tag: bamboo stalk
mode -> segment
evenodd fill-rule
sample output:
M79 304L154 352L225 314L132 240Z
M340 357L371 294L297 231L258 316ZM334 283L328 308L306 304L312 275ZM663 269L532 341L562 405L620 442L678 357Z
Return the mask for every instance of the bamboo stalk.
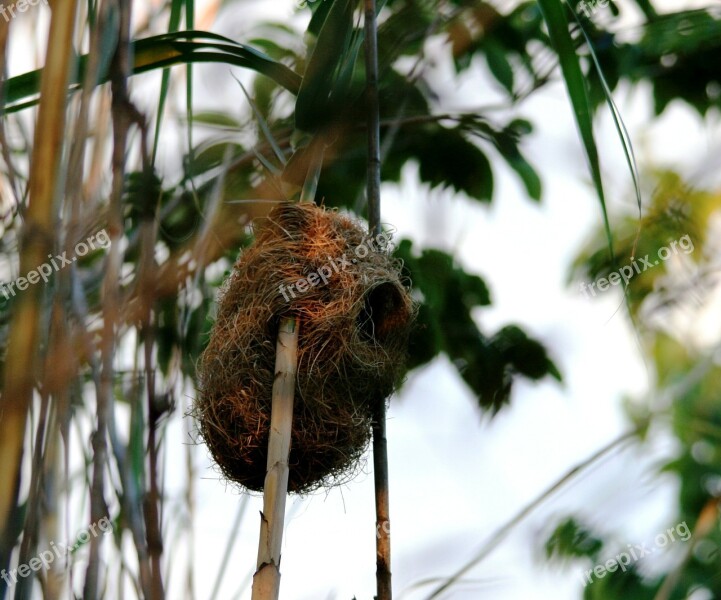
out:
M367 122L368 138L367 175L367 195L369 228L370 234L374 236L382 232L380 221L380 172L381 168L380 149L380 127L378 85L378 57L377 38L376 5L375 0L364 0L365 13L364 17L365 41L366 91Z
M271 420L268 450L267 472L264 485L264 500L261 522L257 566L257 570L253 578L252 600L277 600L279 595L281 547L289 472L288 459L290 449L296 372L297 364L298 319L294 317L286 317L281 320L278 335L276 349L275 377L272 393Z
M369 230L372 237L382 233L380 219L380 171L381 167L380 146L380 129L378 87L378 61L376 7L375 0L364 0L364 8L366 83L366 95L368 138L367 181L367 191ZM384 398L378 398L373 421L373 455L376 517L376 564L377 600L392 600L389 487L386 428L386 406Z
M386 411L385 400L381 399L374 415L373 432L374 481L375 489L376 527L376 562L377 600L392 600L392 583L390 565L391 548L390 543L389 487L386 429Z
M20 250L20 274L24 275L46 261L48 253L52 250L55 228L55 196L61 177L62 148L65 124L66 91L72 60L72 41L76 16L76 0L58 0L53 5L47 53L41 81L41 97L35 130L29 181L29 200L25 214ZM43 290L41 286L32 286L16 296L7 348L3 392L0 401L0 424L3 432L0 436L0 462L3 466L3 475L0 487L0 526L2 546L0 554L6 555L14 542L7 533L15 529L9 521L20 489L22 458L27 414L33 395L35 378L38 374L37 343L41 336L40 323Z

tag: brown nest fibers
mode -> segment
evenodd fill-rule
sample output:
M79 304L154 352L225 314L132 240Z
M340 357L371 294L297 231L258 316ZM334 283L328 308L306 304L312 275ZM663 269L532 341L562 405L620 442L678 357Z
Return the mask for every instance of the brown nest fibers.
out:
M256 227L255 243L241 254L219 295L217 319L198 365L198 395L193 412L199 423L199 431L224 476L250 490L260 491L264 486L278 325L283 315L299 316L298 360L289 468L288 491L301 493L346 481L352 475L369 441L374 407L389 396L402 379L409 328L416 310L400 274L400 262L390 257L388 236L369 237L359 223L347 216L309 204L282 203Z

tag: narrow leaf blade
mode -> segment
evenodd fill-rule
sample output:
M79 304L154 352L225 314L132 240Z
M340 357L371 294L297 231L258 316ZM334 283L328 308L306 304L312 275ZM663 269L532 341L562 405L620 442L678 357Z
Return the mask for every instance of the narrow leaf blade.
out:
M548 29L549 37L558 56L562 73L573 109L576 122L590 167L592 178L601 206L605 230L611 256L613 257L613 241L608 216L597 148L593 134L592 115L586 84L576 51L574 43L569 31L568 23L561 0L537 0Z

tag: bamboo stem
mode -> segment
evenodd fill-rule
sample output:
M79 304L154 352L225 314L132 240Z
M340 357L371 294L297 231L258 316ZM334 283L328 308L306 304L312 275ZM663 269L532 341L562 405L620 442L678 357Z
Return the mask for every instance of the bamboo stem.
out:
M47 53L41 79L41 94L30 166L28 201L20 247L20 274L24 275L46 261L48 253L52 250L55 230L55 196L61 177L62 150L65 131L66 91L72 60L72 42L76 21L76 0L59 0L53 4ZM32 400L35 381L39 368L37 350L42 333L40 328L43 288L36 285L19 294L13 307L4 372L4 384L0 402L0 423L3 432L0 436L0 461L3 471L0 493L0 560L4 564L13 545L17 523L10 523L21 484L21 472L27 413Z
M364 0L364 8L366 83L366 94L368 137L367 189L369 232L374 237L382 232L380 220L380 171L381 167L380 144L380 129L378 87L378 61L376 7L375 0ZM373 423L373 451L376 521L376 560L377 600L392 600L389 494L389 485L386 428L386 406L384 397L377 399Z
M366 93L368 141L367 172L367 194L369 229L372 236L381 233L380 214L380 127L378 85L378 62L376 8L375 0L364 0L365 14L364 18L365 36Z
M279 595L281 547L289 472L288 459L290 450L297 358L297 346L299 321L294 317L286 317L281 320L276 347L275 377L272 393L271 418L268 451L267 472L264 485L264 500L261 522L257 566L257 570L253 578L252 600L277 600Z
M391 550L390 539L389 497L387 445L386 432L386 416L385 400L381 399L378 405L373 424L373 446L376 524L376 560L377 600L391 600L392 596L390 561Z

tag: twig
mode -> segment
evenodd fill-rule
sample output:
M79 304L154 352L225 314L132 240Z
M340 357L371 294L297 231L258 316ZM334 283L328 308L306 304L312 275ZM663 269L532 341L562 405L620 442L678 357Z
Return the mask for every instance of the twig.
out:
M110 76L112 99L113 148L112 155L112 186L108 219L108 227L111 243L103 285L103 331L101 352L102 360L99 394L97 398L97 423L92 439L94 472L90 490L91 510L91 522L97 522L108 515L104 489L105 473L108 463L107 434L113 411L113 382L115 347L117 336L116 326L119 321L121 303L119 285L121 268L123 260L120 242L123 234L122 198L125 180L125 162L128 133L130 126L139 120L128 98L127 81L131 73L130 50L131 6L127 0L116 0L119 13L118 28L118 41L110 67ZM90 541L88 562L83 590L83 598L93 600L99 597L100 538L93 537ZM155 595L147 587L144 591L147 597L161 598L163 594Z
M145 595L150 588L150 573L140 495L135 478L131 473L125 450L118 435L113 412L110 410L107 431L111 449L115 460L120 481L120 485L116 487L115 492L124 517L125 527L130 531L136 550L138 562L138 573L137 577L125 565L125 560L121 561L121 572L125 571L132 582L138 597ZM94 347L93 335L87 328L89 308L87 298L74 265L71 269L71 279L73 316L80 328L83 346L91 371L97 397L102 395L102 384L101 365ZM66 399L63 409L67 415L61 418L61 434L66 441L69 437L68 431L70 420L70 400ZM65 443L65 463L64 472L68 472L69 456L68 445ZM64 486L70 485L65 481Z
M48 434L48 427L50 404L49 394L44 389L41 395L40 413L36 427L35 442L32 463L32 467L25 520L23 531L23 537L17 564L26 564L35 553L37 546L40 524L43 514L43 507L40 501L44 485L44 458L45 441ZM23 578L19 580L15 590L17 598L29 598L34 580L32 575L27 578ZM57 314L59 310L56 306L53 316L53 321L57 321Z
M272 393L271 420L268 449L267 472L264 484L264 502L261 520L257 570L253 578L252 600L277 600L279 595L281 547L289 471L288 460L290 450L297 358L297 348L299 321L296 317L284 317L280 323L276 348L275 378Z
M496 531L492 537L483 545L478 553L460 569L447 579L428 596L426 600L431 600L438 597L443 592L455 583L469 571L489 555L510 533L515 527L544 501L584 469L602 457L613 449L640 433L638 428L623 434L612 441L589 457L572 468L559 479Z
M218 595L223 578L226 572L235 543L239 538L239 531L241 523L244 517L248 502L248 497L246 494L241 501L233 524L229 531L229 533L225 548L222 554L221 564L218 570L213 588L210 596L210 600L216 600Z

